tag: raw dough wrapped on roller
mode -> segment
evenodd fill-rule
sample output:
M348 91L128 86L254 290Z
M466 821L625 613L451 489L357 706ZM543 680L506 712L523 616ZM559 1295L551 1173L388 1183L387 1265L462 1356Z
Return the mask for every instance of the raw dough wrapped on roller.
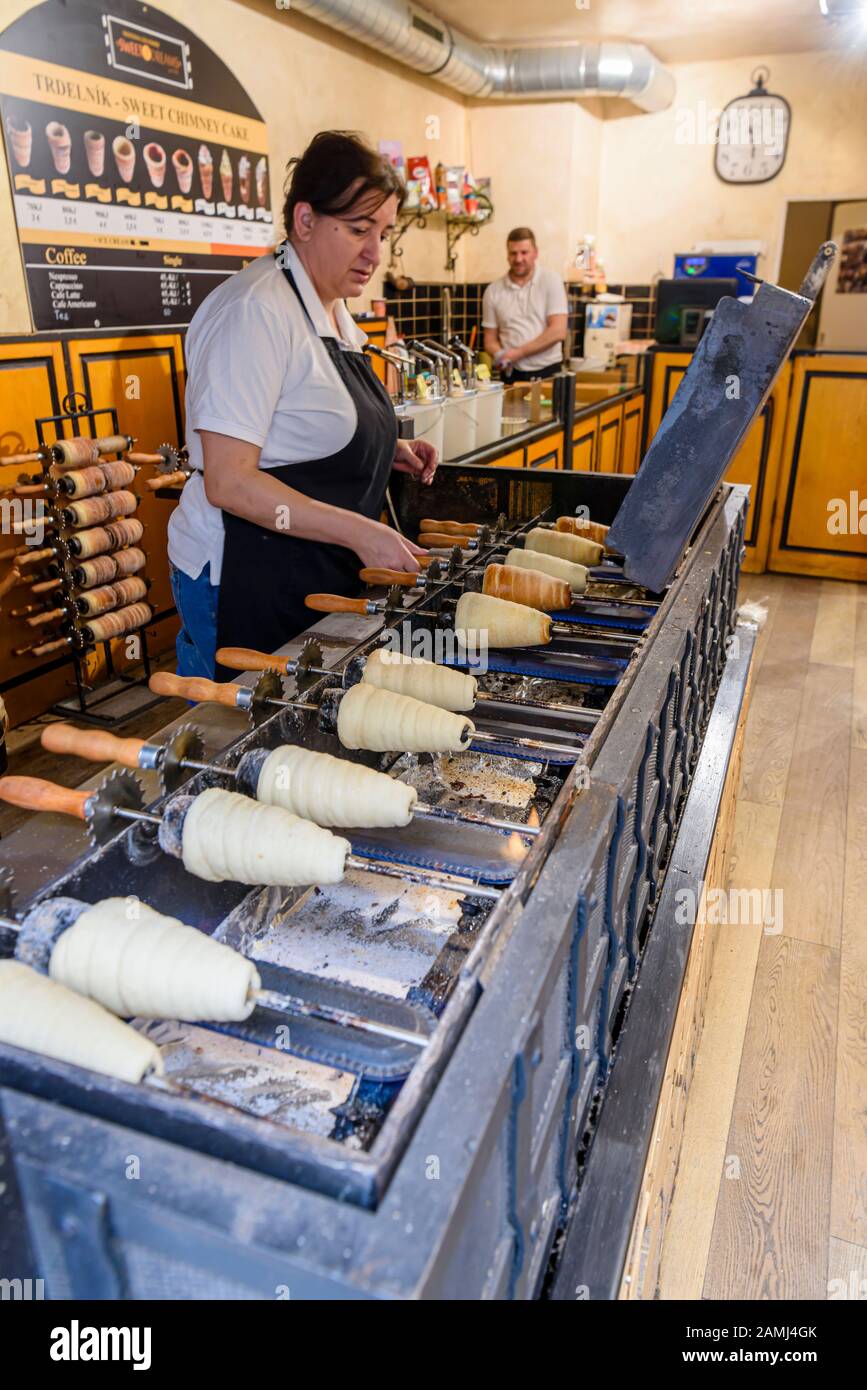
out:
M530 570L498 564L489 564L484 572L483 593L488 595L547 612L554 612L568 608L573 597L567 580L557 579L537 570Z
M367 684L415 698L454 712L468 711L474 708L478 683L474 677L421 658L415 658L384 648L371 652L365 663L363 679Z
M122 1017L218 1021L240 1021L247 1018L255 1006L254 992L262 985L254 965L241 954L172 917L161 915L143 902L111 897L88 908L59 937L50 956L49 971L51 979L84 995Z
M603 547L596 543L565 532L535 528L526 535L525 548L529 551L552 555L581 565L599 565L603 555Z
M455 613L455 631L483 633L490 647L507 647L544 645L550 641L551 618L533 608L484 594L465 592L458 601Z
M406 696L360 682L342 696L338 709L338 737L346 748L384 752L402 750L410 752L465 752L470 746L476 726L464 716Z
M506 566L544 573L554 578L565 580L569 585L572 593L583 593L587 587L588 573L586 566L573 563L555 556L527 550L514 548L508 551L505 562Z
M91 999L86 998L17 961L4 959L0 964L0 1041L129 1082L140 1082L148 1071L163 1072L162 1057L156 1045Z
M343 879L346 859L350 851L350 842L279 807L262 804L238 793L212 788L195 797L182 825L182 860L187 871L209 882L231 881L259 885L291 886L338 883Z
M323 753L287 745L272 751L261 768L256 793L258 800L272 806L279 806L320 826L393 827L409 825L418 796L416 789L372 769Z

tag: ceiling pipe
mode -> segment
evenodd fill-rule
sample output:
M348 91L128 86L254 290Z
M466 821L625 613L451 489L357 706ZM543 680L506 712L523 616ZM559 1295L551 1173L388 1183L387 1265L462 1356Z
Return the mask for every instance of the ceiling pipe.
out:
M667 108L674 98L675 84L673 76L644 45L615 42L561 44L542 47L503 48L480 44L459 32L424 7L401 0L292 0L292 8L472 98L522 98L619 97L629 99L647 113Z

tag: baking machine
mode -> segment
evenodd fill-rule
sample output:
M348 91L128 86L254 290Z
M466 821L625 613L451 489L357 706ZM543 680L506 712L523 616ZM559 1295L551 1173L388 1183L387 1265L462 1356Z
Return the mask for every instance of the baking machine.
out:
M165 1056L166 1084L126 1083L0 1044L3 1276L44 1278L49 1297L132 1298L303 1298L530 1298L540 1294L560 1232L571 1278L601 1297L615 1295L647 1141L653 1099L640 1083L614 1143L622 1165L616 1192L606 1190L606 1100L637 1060L629 1040L635 990L649 959L684 961L689 936L661 912L669 867L700 782L706 856L715 816L710 783L696 772L720 681L730 687L721 707L732 735L749 660L732 649L748 494L725 484L699 505L670 582L655 594L639 588L612 556L548 647L490 653L472 718L489 740L454 756L351 753L340 747L328 709L356 679L368 654L384 642L440 641L446 661L467 664L448 639L459 594L478 583L479 568L535 526L585 507L596 522L613 523L635 484L629 477L444 465L432 491L400 476L392 495L400 527L413 537L423 516L491 526L483 544L450 550L422 586L384 585L326 617L281 653L280 674L261 676L253 653L241 679L124 759L138 770L87 786L83 803L107 798L109 814L90 818L96 844L66 818L39 816L6 839L3 858L18 891L2 902L1 953L14 954L49 900L136 896L256 959L269 1002L242 1025L140 1024ZM288 891L195 879L156 842L175 805L242 772L260 752L286 742L341 755L414 783L432 814L396 831L348 831L357 864L341 885ZM671 969L637 1059L652 1076L663 1062L681 981ZM568 1235L581 1219L581 1192L603 1191L595 1204L609 1223L577 1262ZM770 386L790 343L772 334L760 343ZM727 754L716 752L715 778L724 778ZM117 816L119 787L134 818ZM130 1154L141 1180L128 1180Z

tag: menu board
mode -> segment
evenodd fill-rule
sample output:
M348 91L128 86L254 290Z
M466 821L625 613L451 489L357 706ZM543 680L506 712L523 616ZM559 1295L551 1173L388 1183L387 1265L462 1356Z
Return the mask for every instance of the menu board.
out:
M274 244L266 129L257 109L226 65L185 27L151 6L132 0L74 0L45 0L0 33L0 110L17 227L35 330L184 325L212 288Z

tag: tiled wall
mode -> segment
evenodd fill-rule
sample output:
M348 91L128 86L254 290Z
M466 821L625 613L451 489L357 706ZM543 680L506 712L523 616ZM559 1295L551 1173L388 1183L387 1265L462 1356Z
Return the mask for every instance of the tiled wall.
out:
M402 293L392 289L387 291L386 303L388 315L394 317L398 331L406 338L443 338L443 285L438 283L418 283ZM486 286L482 283L469 283L450 286L452 304L451 313L452 331L467 342L474 326L478 326L476 345L481 348L483 339L481 322L482 297ZM631 338L652 338L655 312L654 287L649 285L609 285L610 292L623 295L633 304ZM575 353L579 352L583 336L586 299L578 286L568 285L567 289L569 301L569 324Z

